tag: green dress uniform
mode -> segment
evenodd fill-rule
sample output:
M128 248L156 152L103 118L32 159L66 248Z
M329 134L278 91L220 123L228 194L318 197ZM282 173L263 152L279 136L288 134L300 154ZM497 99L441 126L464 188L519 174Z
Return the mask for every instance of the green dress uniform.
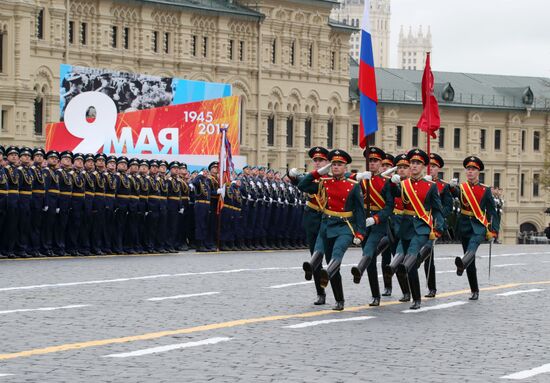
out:
M330 279L336 302L335 310L344 310L344 297L341 276L339 270L345 252L355 237L363 240L365 233L365 218L361 188L358 182L344 177L338 177L322 178L318 171L313 171L304 177L298 186L301 191L311 194L318 194L326 196L321 223L311 260L304 263L303 267L306 274L306 279L310 279L313 272L321 262L324 253L328 265L327 270L322 269L320 277L321 286L325 288ZM334 150L329 153L329 161L336 162L351 163L351 156L342 150Z
M500 227L500 218L496 210L490 187L477 183L465 182L452 188L451 190L455 196L459 197L461 205L460 215L458 219L457 230L460 237L464 253L464 258L456 257L455 264L457 267L457 275L461 276L466 269L469 284L472 293L471 300L477 300L479 295L479 291L475 261L475 254L480 244L487 239L491 240L496 237ZM472 167L476 168L480 171L484 171L484 164L479 158L472 156L466 158L463 162L464 168Z

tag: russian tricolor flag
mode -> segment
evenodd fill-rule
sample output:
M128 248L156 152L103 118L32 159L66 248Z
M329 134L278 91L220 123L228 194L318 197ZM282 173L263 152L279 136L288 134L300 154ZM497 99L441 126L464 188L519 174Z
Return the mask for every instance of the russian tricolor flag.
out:
M370 0L365 0L363 17L362 21L361 42L359 69L359 80L358 84L360 95L360 146L364 149L367 145L367 137L378 130L377 117L377 111L376 109L378 101L377 94L372 43L372 38L370 32L370 20L369 16L370 6Z

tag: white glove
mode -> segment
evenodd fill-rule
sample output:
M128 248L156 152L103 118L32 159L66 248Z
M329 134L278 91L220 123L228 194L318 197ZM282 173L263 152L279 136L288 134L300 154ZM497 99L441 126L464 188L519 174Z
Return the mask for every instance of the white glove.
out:
M252 201L253 203L254 199L250 196L249 195L247 199L249 200L247 201Z
M179 214L183 214L184 212L184 208L182 208L179 210Z
M147 217L149 213L147 210L144 215L146 217Z
M360 245L361 243L361 239L356 237L353 238L353 243L356 245Z
M191 190L195 190L195 188L194 184L189 184L190 191Z
M273 201L273 200L270 196L269 201L271 204Z
M49 207L50 206L44 206L43 211L46 212L48 211Z
M424 180L428 181L432 181L432 177L431 175L427 175L423 177L424 179Z
M380 174L383 176L389 176L389 175L397 170L397 167L393 167L388 169L382 173Z
M257 186L259 187L263 186L262 185L260 181L257 181Z
M253 186L255 185L253 181L251 181L249 182L251 187L255 187Z
M391 177L391 182L395 184L399 184L401 181L401 177L399 175L395 174Z
M281 198L277 198L277 201L279 204L283 202L282 201Z
M368 217L366 220L366 227L369 227L375 224L376 222L374 218L372 217Z
M225 189L223 188L221 188L217 190L217 193L222 196L223 199L225 196Z
M223 190L222 188L218 188L216 192L218 193L216 194L222 194Z
M205 172L204 171L200 171L199 174L201 176L205 176Z
M55 214L59 214L60 212L60 208L56 208L55 212L57 213Z
M289 171L289 176L294 177L294 178L298 176L299 174L300 176L300 174L297 168L291 168Z
M331 164L329 163L321 168L317 171L319 175L325 175L329 173L331 166Z
M454 178L450 180L449 185L452 187L456 187L458 184L458 179L456 178Z
M372 177L372 173L369 171L364 171L366 172L357 173L356 178L357 181L366 180L370 180Z

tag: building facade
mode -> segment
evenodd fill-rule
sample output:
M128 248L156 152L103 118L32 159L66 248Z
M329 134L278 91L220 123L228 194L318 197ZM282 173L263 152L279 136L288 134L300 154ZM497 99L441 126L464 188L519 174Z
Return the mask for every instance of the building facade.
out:
M364 162L358 142L357 62L348 58L350 36L358 28L329 19L331 9L339 4L335 1L303 0L260 1L200 0L127 1L119 0L5 0L0 3L0 144L42 146L45 140L44 123L59 121L59 67L61 63L180 78L230 83L241 104L241 155L247 156L248 162L286 171L287 167L308 168L307 150L314 144L349 150L358 169L362 169ZM442 154L447 164L443 177L448 179L462 172L461 161L467 154L477 154L486 161L485 182L505 189L504 240L512 243L521 224L531 224L539 231L547 225L544 211L548 203L548 194L542 184L547 139L550 135L550 79L490 76L468 81L474 75L436 73L436 92L440 101L443 127L439 139L432 142L432 148ZM380 129L373 142L392 153L398 153L425 142L424 134L413 129L420 114L420 71L377 69Z
M410 26L407 34L404 33L403 26L401 26L398 44L398 67L402 69L415 70L423 70L426 59L426 53L432 51L432 38L430 28L429 26L426 34L423 33L422 26L420 26L416 35Z
M389 58L390 48L390 32L391 10L390 0L370 0L370 29L372 40L374 59L375 66L386 68L390 66ZM364 0L341 0L339 6L335 6L331 14L331 18L342 23L356 27L360 29L364 10ZM359 60L360 48L361 44L360 37L360 33L356 32L351 35L349 53L355 60Z

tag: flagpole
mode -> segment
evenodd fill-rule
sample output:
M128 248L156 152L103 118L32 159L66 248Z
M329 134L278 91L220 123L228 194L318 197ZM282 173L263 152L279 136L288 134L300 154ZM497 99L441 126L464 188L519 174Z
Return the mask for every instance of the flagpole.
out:
M430 157L431 147L430 143L431 129L431 106L430 106L432 90L429 86L428 93L426 103L426 107L428 111L428 119L427 140L427 150L428 160L427 175L430 175ZM427 52L427 63L430 63L430 52ZM431 72L431 67L430 70Z

